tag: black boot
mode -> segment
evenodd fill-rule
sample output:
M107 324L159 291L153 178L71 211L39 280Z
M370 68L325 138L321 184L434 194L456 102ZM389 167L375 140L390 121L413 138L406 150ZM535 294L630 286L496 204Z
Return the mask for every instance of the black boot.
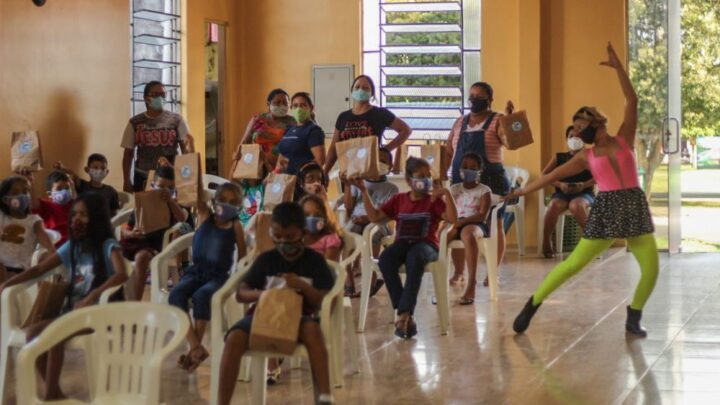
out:
M646 337L647 333L645 329L640 325L640 321L642 316L642 311L633 309L629 306L627 306L627 310L626 331L640 337Z
M523 333L529 326L531 320L534 315L539 307L540 307L541 303L536 306L533 303L533 298L532 295L516 318L513 325L513 328L516 333Z

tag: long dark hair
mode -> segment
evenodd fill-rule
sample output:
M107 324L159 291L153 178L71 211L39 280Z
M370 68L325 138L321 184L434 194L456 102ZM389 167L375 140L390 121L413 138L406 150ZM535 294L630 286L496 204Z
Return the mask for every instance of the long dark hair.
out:
M3 180L0 184L0 211L6 215L11 215L11 210L9 206L4 202L4 197L8 196L13 186L16 182L27 182L26 178L19 176L12 176ZM30 212L30 207L28 206L24 214L29 216Z
M71 256L72 273L74 270L80 254L90 254L93 259L93 269L94 277L91 289L95 289L101 285L108 279L105 260L104 243L109 239L114 239L114 234L111 223L110 211L107 200L100 193L90 192L79 196L73 204L71 219L77 205L80 203L84 204L88 213L89 219L85 235L78 239L77 236L70 232L70 239L68 243L72 243Z

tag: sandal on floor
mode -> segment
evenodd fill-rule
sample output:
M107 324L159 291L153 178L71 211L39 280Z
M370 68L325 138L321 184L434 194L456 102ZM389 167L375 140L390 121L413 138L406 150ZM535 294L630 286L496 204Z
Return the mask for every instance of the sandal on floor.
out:
M189 364L187 371L192 372L196 370L200 365L203 362L209 357L209 353L206 348L201 345L190 350L187 356Z
M474 304L474 299L463 296L459 300L459 305L470 305Z
M370 292L369 296L372 297L377 294L384 285L384 280L380 279L376 279L375 283L371 286Z
M457 286L461 285L464 281L464 277L461 275L453 275L449 281L449 284L452 286Z
M283 361L284 361L284 358L279 358L277 364L278 364L276 368L270 371L267 371L267 384L270 385L274 385L278 383L281 374Z
M400 320L399 320L395 322L395 331L394 333L396 336L406 340L410 338L409 334L408 333L408 328L409 320L404 321Z

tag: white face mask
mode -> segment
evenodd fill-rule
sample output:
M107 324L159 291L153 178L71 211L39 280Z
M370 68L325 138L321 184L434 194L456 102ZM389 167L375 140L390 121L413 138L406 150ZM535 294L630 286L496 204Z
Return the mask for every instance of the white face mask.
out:
M273 116L279 118L284 117L287 115L288 111L288 106L282 105L271 105L270 107L270 111Z
M379 175L384 176L390 173L390 166L384 163L380 162L378 166Z
M584 144L582 140L579 138L575 137L571 137L567 139L567 143L569 150L575 152L580 150L584 148Z

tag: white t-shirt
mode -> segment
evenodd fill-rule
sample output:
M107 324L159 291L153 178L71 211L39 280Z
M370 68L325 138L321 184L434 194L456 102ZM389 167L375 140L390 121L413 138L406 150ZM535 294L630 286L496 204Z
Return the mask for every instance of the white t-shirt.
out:
M490 188L483 184L478 184L475 188L469 189L464 187L463 183L458 183L450 186L450 191L455 201L458 218L466 218L477 214L480 208L482 198L485 194L489 194L491 197L491 206L492 204L492 192Z
M0 212L0 262L6 267L29 269L32 255L36 248L38 240L34 230L35 223L43 221L38 215L29 215L22 219L15 218Z
M378 209L380 207L394 195L398 193L398 187L386 180L384 181L374 182L365 180L364 182L374 206ZM351 214L351 217L358 217L367 215L360 190L356 186L351 186L351 194L355 203L354 210Z

